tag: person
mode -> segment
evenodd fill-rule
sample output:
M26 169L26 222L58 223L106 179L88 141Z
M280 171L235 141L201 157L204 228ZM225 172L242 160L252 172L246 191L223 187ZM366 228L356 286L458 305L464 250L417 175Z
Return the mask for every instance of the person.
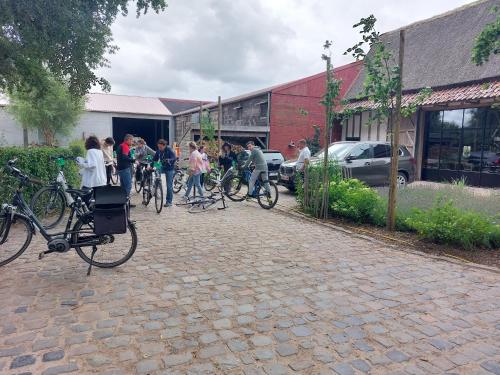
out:
M81 185L82 189L87 189L94 188L106 185L106 172L103 153L101 149L101 144L99 140L96 136L89 136L85 142L85 149L87 150L85 159L78 157L77 162L81 168L80 173L82 176L82 181ZM90 199L90 195L84 196L84 201L88 204Z
M106 183L107 185L111 185L111 180L113 168L113 147L115 143L114 139L112 137L108 137L103 141L102 146L102 152L103 152L106 171Z
M202 157L198 150L196 143L192 140L189 144L189 149L190 153L189 160L189 170L188 168L189 178L187 184L187 189L183 199L188 202L191 190L194 185L202 199L204 196L202 188L200 181L200 177L203 165Z
M296 164L296 168L299 173L303 174L306 164L306 159L308 163L311 157L311 153L308 147L307 148L307 143L305 139L302 139L298 141L298 147L300 151L298 159Z
M200 152L202 159L202 169L200 177L200 184L203 185L205 176L205 174L210 173L211 170L209 161L208 156L205 151L205 146L201 144L198 151Z
M255 167L251 174L249 181L248 188L248 198L254 197L254 191L255 183L261 174L263 174L262 179L266 192L270 193L270 187L268 179L268 170L267 163L265 159L264 155L261 149L255 145L253 141L249 141L246 145L247 149L250 151L250 155L243 166L243 169L249 168L250 164L253 163Z
M162 163L161 173L165 174L166 178L166 185L167 189L166 200L164 207L168 207L172 206L173 196L173 182L175 171L175 164L177 158L175 152L167 143L164 139L160 139L157 143L158 150L156 152L153 158L153 161Z
M123 142L118 146L117 153L117 168L121 183L121 185L125 190L129 199L132 187L132 180L131 167L134 162L134 160L131 154L130 146L132 145L133 141L133 136L130 134L126 134ZM136 206L131 204L130 207L134 207Z
M145 140L141 138L140 137L137 141L137 145L135 148L135 153L134 157L136 162L136 172L135 177L138 182L142 179L143 163L146 159L148 152L147 146Z
M233 163L235 163L237 159L236 152L232 151L232 147L230 143L225 142L222 147L222 152L220 156L219 157L219 163L225 174L233 165Z

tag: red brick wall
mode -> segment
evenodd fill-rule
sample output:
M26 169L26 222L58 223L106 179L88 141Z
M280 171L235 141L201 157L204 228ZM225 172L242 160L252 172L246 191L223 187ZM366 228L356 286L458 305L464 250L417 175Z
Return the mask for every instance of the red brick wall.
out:
M318 125L321 129L321 143L323 143L325 120L325 111L320 102L325 89L325 74L323 73L300 80L278 88L272 91L271 95L270 120L270 129L269 148L278 150L282 152L286 159L296 158L297 154L297 149L288 146L291 141L296 144L299 139L313 136L314 132L313 125ZM343 96L357 76L361 67L361 62L357 62L340 67L335 69L336 76L343 81L341 89L341 96ZM307 112L305 116L300 113L302 109Z

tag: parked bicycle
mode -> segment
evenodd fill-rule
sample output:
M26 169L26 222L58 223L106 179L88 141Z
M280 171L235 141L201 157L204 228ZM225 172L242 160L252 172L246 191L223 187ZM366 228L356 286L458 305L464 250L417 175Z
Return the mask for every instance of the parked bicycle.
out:
M226 189L227 183L229 183L232 177L234 172L233 168L230 168L225 174L222 178L220 177L214 182L214 186L213 190L217 189L216 192L212 192L208 197L203 197L195 198L191 199L186 202L182 203L178 203L177 206L189 206L188 211L190 213L197 213L206 212L212 208L216 207L218 202L222 201L222 207L218 207L218 210L222 210L227 208L225 199L226 195Z
M216 167L213 167L210 172L205 174L203 184L204 182L204 187L206 191L210 191L214 189L216 187L217 183L221 178L222 176L222 170Z
M152 169L145 169L143 172L143 189L142 187L143 195L143 200L142 204L146 206L150 203L152 197L154 197L155 203L155 207L157 214L161 213L163 206L163 189L161 175L161 163L156 161L153 165Z
M149 156L146 156L145 160L140 162L135 168L134 177L135 175L134 187L137 193L140 193L145 184L146 178L147 175L146 170L152 161L152 157L148 155Z
M268 181L270 189L268 193L264 187L264 183L263 176L266 172L262 172L259 176L255 184L254 190L251 199L256 199L260 206L265 209L270 209L274 207L278 201L279 195L277 185L272 181ZM248 184L251 173L248 169L244 171L240 169L239 173L230 180L227 190L227 195L230 200L235 201L244 201L248 196Z
M92 190L66 189L74 200L70 205L70 214L63 232L49 234L25 201L22 192L27 185L40 182L31 178L15 167L16 159L8 161L6 169L20 182L14 194L11 204L3 204L0 213L0 266L4 266L17 258L27 249L31 242L33 234L38 230L47 242L48 250L39 253L39 259L52 252L64 253L74 248L79 256L89 264L88 276L92 267L110 268L118 266L129 260L136 250L137 244L137 237L135 224L126 218L124 234L103 234L103 229L95 224L95 214L84 204L84 197L92 193ZM74 218L77 222L72 226Z
M59 169L59 171L55 179L47 186L43 187L36 192L33 197L30 204L30 208L38 219L45 229L51 229L58 225L62 220L66 210L73 202L73 197L66 190L71 187L67 182L64 173L64 168L67 160L73 160L75 159L62 156L51 157L51 160L55 161Z

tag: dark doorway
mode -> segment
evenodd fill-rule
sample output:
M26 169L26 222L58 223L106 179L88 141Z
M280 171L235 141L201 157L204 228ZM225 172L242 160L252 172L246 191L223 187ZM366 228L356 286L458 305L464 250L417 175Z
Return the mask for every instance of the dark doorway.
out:
M140 137L144 139L149 146L154 149L158 139L162 138L169 142L169 120L156 120L152 119L130 118L113 117L113 136L117 144L120 144L126 134L131 134L136 137Z

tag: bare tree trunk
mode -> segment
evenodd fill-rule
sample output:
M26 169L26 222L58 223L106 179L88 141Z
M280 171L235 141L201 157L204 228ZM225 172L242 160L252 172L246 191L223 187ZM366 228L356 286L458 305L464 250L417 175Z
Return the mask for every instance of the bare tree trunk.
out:
M222 118L222 109L221 96L218 96L218 149L219 153L220 153L222 146L221 134Z
M199 120L200 134L199 145L197 146L201 146L203 141L203 136L202 119L202 102L200 102L199 113Z
M23 127L23 143L24 147L28 147L29 143L28 136L28 130L24 125Z
M400 29L399 52L399 86L396 95L396 100L395 121L392 125L391 144L391 169L389 190L387 220L387 229L391 231L395 230L396 214L397 180L398 174L399 142L401 123L402 85L404 52L405 36L405 31Z

